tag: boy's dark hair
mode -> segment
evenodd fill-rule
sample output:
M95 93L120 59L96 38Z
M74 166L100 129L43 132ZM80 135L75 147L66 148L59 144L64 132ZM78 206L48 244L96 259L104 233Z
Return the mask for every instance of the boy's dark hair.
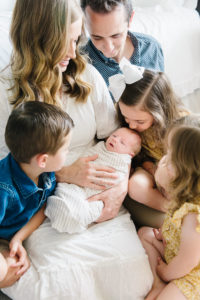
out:
M37 101L28 101L30 102L25 102L17 106L12 112L8 120L5 132L5 137L6 143L11 153L17 162L25 163L29 163L32 157L40 153L51 153L53 156L64 143L64 139L69 133L71 129L74 125L72 120L67 113L60 108L51 104Z
M127 21L129 21L131 17L133 11L132 0L81 0L80 3L83 10L85 11L85 10L88 5L94 12L99 13L108 13L114 10L116 7L121 5L125 7L125 9L127 16Z

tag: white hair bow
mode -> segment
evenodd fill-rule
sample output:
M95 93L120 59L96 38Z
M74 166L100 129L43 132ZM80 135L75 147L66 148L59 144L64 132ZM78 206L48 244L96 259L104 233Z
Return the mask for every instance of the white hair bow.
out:
M119 65L122 72L122 74L117 74L110 77L109 78L109 89L113 96L116 102L119 100L126 86L126 84L131 84L138 81L143 78L144 67L139 67L130 63L126 58L122 58L122 59Z

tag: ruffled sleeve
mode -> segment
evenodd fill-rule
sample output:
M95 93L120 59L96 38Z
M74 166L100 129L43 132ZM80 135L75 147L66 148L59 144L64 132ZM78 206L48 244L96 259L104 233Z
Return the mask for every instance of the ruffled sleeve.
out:
M177 227L180 227L182 222L183 218L190 213L196 213L197 215L198 224L196 228L197 232L200 232L200 205L191 203L184 203L181 207L180 209L179 209L175 212L173 217L172 220Z

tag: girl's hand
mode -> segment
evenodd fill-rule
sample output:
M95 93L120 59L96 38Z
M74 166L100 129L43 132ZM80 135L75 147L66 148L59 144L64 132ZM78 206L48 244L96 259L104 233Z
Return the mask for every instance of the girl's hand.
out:
M168 281L165 275L166 271L167 265L159 255L158 260L158 264L156 268L157 273L158 275L162 280L167 282Z
M159 241L162 241L163 243L164 249L166 245L166 242L164 238L163 237L161 228L158 229L154 228L153 230L155 238Z
M62 168L62 170L56 173L57 179L60 182L74 183L80 186L87 187L94 189L103 190L107 187L109 186L113 186L115 184L114 182L118 177L115 173L114 169L110 167L98 165L96 165L90 162L97 160L98 155L94 155L92 156L84 157L80 158L76 161L70 166L65 166L67 167Z
M124 199L127 193L128 185L128 177L127 177L117 185L102 192L89 198L88 201L96 201L100 200L104 202L104 207L101 215L99 218L96 222L101 222L114 218L118 213Z
M156 170L156 166L153 162L149 161L145 161L142 165L143 168L153 176L154 176Z
M158 228L153 228L154 235L155 237L158 241L162 241L163 239L162 235L161 228L157 229Z
M16 275L20 275L20 276L24 274L30 266L30 262L26 251L22 244L22 241L14 238L12 239L11 240L9 245L10 247L10 257L14 257L16 256L18 257L18 261L17 262L12 264L11 266L14 267L20 267L20 269L18 270Z

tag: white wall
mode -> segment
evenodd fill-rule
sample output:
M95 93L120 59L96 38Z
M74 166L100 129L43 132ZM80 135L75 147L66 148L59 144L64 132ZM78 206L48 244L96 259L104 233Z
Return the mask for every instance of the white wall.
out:
M15 0L0 0L0 13L4 11L12 10L14 6L15 2Z

